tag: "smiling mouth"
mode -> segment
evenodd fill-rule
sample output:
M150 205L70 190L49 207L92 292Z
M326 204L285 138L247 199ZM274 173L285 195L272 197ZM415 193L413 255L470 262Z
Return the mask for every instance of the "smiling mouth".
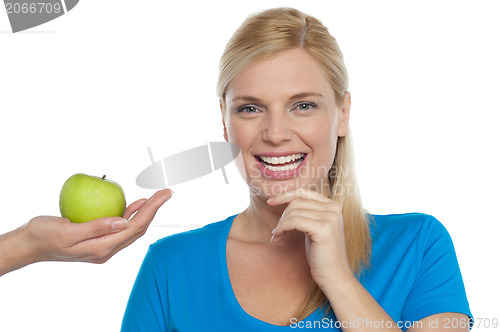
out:
M304 159L306 155L305 153L297 153L299 154L294 154L283 156L275 157L277 156L257 156L258 159L264 167L268 170L276 172L291 171L297 169Z

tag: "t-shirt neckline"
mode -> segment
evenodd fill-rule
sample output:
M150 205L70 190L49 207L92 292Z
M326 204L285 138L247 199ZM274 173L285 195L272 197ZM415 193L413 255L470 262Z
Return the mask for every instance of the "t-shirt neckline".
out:
M290 326L282 326L269 323L254 317L247 313L240 305L235 295L230 281L227 264L226 248L228 236L235 217L239 215L237 214L227 218L220 236L219 243L219 257L223 286L227 298L233 311L239 317L251 326L254 327L264 327L264 326L284 329L290 329ZM317 308L311 315L304 319L304 321L310 320L314 317L318 317L320 313L321 308Z

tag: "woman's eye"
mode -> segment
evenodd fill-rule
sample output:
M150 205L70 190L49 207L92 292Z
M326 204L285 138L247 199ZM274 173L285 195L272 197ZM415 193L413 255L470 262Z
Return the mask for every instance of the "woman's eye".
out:
M308 103L304 102L303 103L299 103L296 108L300 110L309 110L315 107L316 107L316 105L312 103Z
M238 108L237 112L240 113L255 113L259 110L256 107L252 106L245 106Z

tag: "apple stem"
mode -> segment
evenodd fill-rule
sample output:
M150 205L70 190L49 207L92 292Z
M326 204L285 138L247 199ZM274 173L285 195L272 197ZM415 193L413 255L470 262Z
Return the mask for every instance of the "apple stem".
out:
M106 175L103 175L102 179L105 179Z

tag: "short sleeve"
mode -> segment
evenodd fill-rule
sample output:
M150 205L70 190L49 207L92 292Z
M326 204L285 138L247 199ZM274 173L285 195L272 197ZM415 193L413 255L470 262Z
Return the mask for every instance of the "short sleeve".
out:
M416 261L417 274L412 287L403 308L402 317L403 321L414 322L435 314L447 312L462 313L472 318L467 299L464 285L452 240L446 229L438 220L431 216L427 216L418 239L418 247Z
M144 259L130 295L124 316L122 321L121 332L127 332L131 331L138 332L143 331L145 332L166 331L166 327L165 306L162 300L162 295L166 295L166 284L161 280L166 280L162 276L159 270L154 257L154 251L151 245Z

